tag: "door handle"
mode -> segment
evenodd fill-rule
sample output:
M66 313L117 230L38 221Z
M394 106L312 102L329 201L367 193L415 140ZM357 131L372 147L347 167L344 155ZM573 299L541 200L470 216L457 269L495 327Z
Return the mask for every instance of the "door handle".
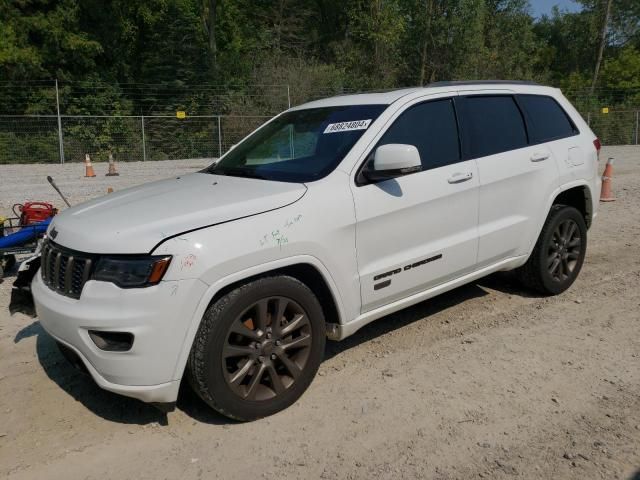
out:
M533 162L538 162L543 161L549 158L550 154L547 152L536 152L531 156L530 160Z
M453 184L461 183L469 180L473 178L473 174L472 172L468 172L462 173L463 172L459 172L452 175L452 176L447 179L448 183Z

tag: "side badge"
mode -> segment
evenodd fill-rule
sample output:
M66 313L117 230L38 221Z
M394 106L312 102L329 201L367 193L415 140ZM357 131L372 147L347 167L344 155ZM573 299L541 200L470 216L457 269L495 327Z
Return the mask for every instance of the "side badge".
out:
M444 256L441 254L437 254L437 255L406 265L402 268L397 268L377 275L373 277L373 281L376 282L383 279L388 277L397 275L403 272L417 268L427 264L428 263L441 259ZM388 287L391 283L391 278L386 280L378 283L374 283L373 290L377 290Z

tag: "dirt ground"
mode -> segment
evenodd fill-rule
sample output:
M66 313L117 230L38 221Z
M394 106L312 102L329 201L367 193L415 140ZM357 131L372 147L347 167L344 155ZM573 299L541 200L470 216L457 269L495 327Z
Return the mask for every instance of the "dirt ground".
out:
M36 319L6 311L12 278L0 285L0 474L10 479L104 478L337 479L505 479L515 477L537 479L640 479L640 149L631 147L608 148L603 156L616 156L614 191L618 201L600 205L600 214L590 232L587 258L580 277L571 289L558 297L542 298L520 288L510 275L502 272L373 323L343 342L329 342L324 363L311 387L293 407L270 418L244 424L230 422L209 410L185 388L175 411L165 416L149 405L102 391L66 363ZM47 186L34 175L20 187L12 184L10 172L24 167L0 167L0 196L3 208L24 192L44 192ZM104 177L92 185L74 170L67 174L50 167L76 200L104 192ZM136 172L138 182L200 166L196 164L121 165L121 171Z
M109 186L117 191L128 187L147 182L202 169L211 163L211 159L198 159L194 160L172 160L153 162L117 163L118 176L107 177L108 165L104 163L93 163L96 178L85 178L84 163L44 164L0 165L0 215L7 217L13 216L11 212L13 204L29 201L42 201L51 203L59 209L65 207L64 202L47 181L46 177L51 176L72 205L107 193Z

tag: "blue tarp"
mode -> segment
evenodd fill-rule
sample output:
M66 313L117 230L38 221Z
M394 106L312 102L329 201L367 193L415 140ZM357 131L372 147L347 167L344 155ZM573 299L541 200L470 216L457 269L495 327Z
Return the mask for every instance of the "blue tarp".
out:
M42 222L22 227L18 231L0 238L0 249L5 248L17 247L25 244L30 241L34 240L37 236L45 233L52 219L48 219Z

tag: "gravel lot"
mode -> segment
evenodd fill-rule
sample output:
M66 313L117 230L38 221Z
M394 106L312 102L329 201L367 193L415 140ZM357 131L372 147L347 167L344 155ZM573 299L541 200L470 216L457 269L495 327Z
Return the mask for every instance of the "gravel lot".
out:
M67 364L35 319L6 311L12 279L0 284L0 475L11 479L72 478L206 478L237 479L258 478L387 479L410 478L449 479L507 478L556 479L640 479L640 147L609 147L603 157L615 156L614 191L618 201L601 205L600 214L590 232L587 259L577 283L567 292L554 298L541 298L521 289L507 273L492 276L373 323L342 343L329 342L324 363L308 392L293 407L270 418L246 424L235 424L213 413L185 389L176 410L166 416L146 404L102 391ZM98 165L96 179L83 179L83 165L49 166L0 166L0 215L13 203L30 198L60 202L43 177L52 174L73 202L105 193L108 185L115 189L204 167L204 161L119 164L121 177L104 177L105 164Z
M120 176L107 177L108 163L93 163L96 177L86 179L84 163L12 165L0 165L0 215L11 216L11 208L14 204L29 201L43 201L51 203L61 209L66 205L45 178L51 176L72 205L107 193L109 187L116 190L201 169L212 163L212 159L197 159L193 160L174 160L147 162L117 163L117 170Z

